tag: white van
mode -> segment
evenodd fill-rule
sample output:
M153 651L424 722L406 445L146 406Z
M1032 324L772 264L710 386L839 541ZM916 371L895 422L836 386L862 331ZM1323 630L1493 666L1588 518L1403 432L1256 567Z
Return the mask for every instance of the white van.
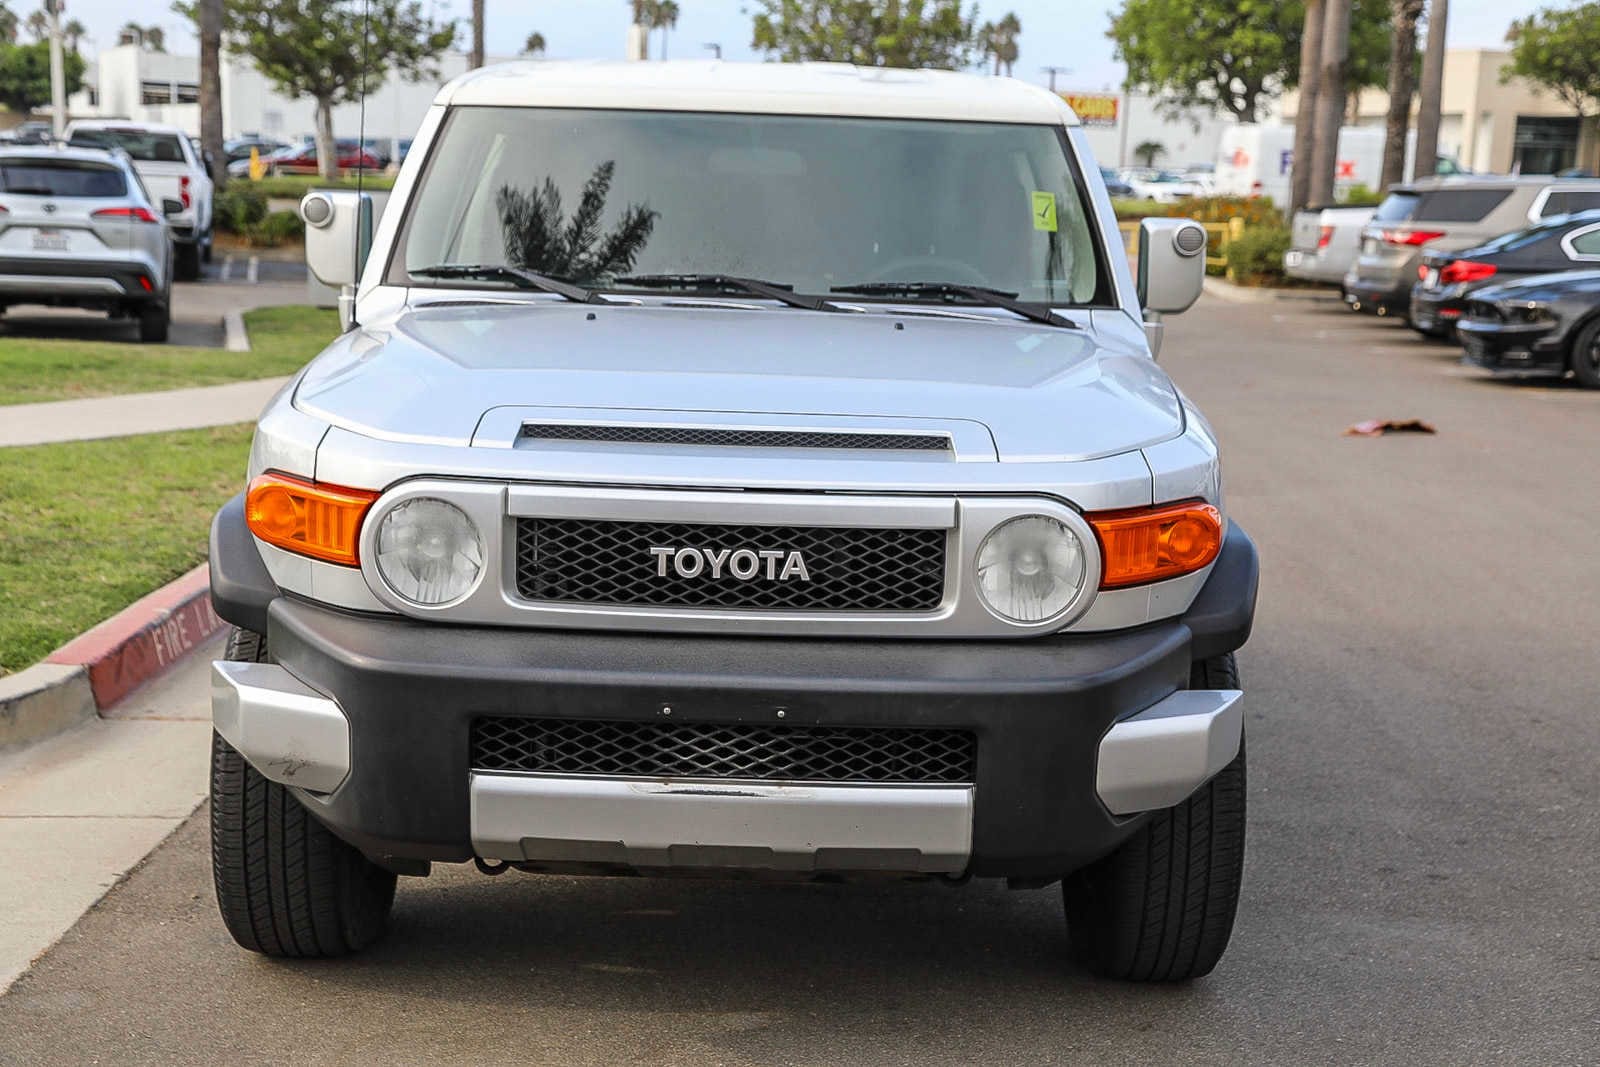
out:
M1292 124L1244 124L1225 129L1219 143L1214 182L1217 195L1271 198L1275 203L1286 206L1289 201L1295 129ZM1382 127L1346 126L1340 132L1335 174L1335 199L1342 200L1350 188L1360 184L1379 192L1386 130ZM1469 173L1453 158L1441 156L1438 163L1441 176ZM1411 170L1415 144L1414 130L1407 140L1406 171Z

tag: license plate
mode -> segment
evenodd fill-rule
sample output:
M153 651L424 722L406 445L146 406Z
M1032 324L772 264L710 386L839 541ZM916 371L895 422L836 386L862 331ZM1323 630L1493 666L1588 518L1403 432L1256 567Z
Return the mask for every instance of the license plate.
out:
M1439 287L1440 271L1437 269L1429 269L1426 274L1423 281L1423 285L1425 289L1435 289Z
M1291 269L1301 266L1304 259L1304 253L1298 250L1290 250L1285 253L1284 266Z
M68 234L56 231L39 230L34 232L32 240L32 246L35 251L57 251L64 252L68 250Z

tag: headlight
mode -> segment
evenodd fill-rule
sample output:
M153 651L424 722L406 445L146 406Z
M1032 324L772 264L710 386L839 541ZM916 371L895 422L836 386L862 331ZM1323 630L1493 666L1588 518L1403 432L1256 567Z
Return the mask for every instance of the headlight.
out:
M422 606L435 606L460 599L472 589L483 571L484 551L481 534L469 517L456 506L436 498L420 497L403 502L384 514L376 536L376 564L381 577L398 596Z
M984 603L996 614L1009 621L1026 624L1047 621L1065 610L1081 591L1087 574L1084 547L1078 536L1061 521L1041 514L1013 518L991 531L977 551L977 586Z
M1502 304L1508 322L1530 324L1538 324L1555 321L1555 317L1548 305L1536 302Z

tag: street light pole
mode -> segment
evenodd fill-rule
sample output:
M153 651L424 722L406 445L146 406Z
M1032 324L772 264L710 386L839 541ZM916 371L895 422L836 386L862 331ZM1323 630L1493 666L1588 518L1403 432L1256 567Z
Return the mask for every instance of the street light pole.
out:
M1049 88L1052 93L1057 92L1057 75L1072 74L1072 68L1059 66L1046 66L1041 68L1042 72L1047 74L1049 78Z
M61 0L45 0L45 9L48 17L50 73L52 104L52 126L54 136L59 139L64 133L67 114L64 69L64 58L60 19Z
M702 45L703 49L707 50L712 52L715 59L720 61L723 57L722 45L718 42L709 42Z

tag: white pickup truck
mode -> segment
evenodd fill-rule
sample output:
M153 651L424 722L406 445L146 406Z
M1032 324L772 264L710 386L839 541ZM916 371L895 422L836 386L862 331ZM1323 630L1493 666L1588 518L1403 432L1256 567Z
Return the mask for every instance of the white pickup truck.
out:
M178 200L181 210L167 218L174 248L173 271L175 279L186 281L198 278L202 263L211 260L213 236L213 183L201 155L181 128L169 125L137 124L114 120L76 120L65 129L67 142L75 146L120 149L128 154L139 177L153 201Z

